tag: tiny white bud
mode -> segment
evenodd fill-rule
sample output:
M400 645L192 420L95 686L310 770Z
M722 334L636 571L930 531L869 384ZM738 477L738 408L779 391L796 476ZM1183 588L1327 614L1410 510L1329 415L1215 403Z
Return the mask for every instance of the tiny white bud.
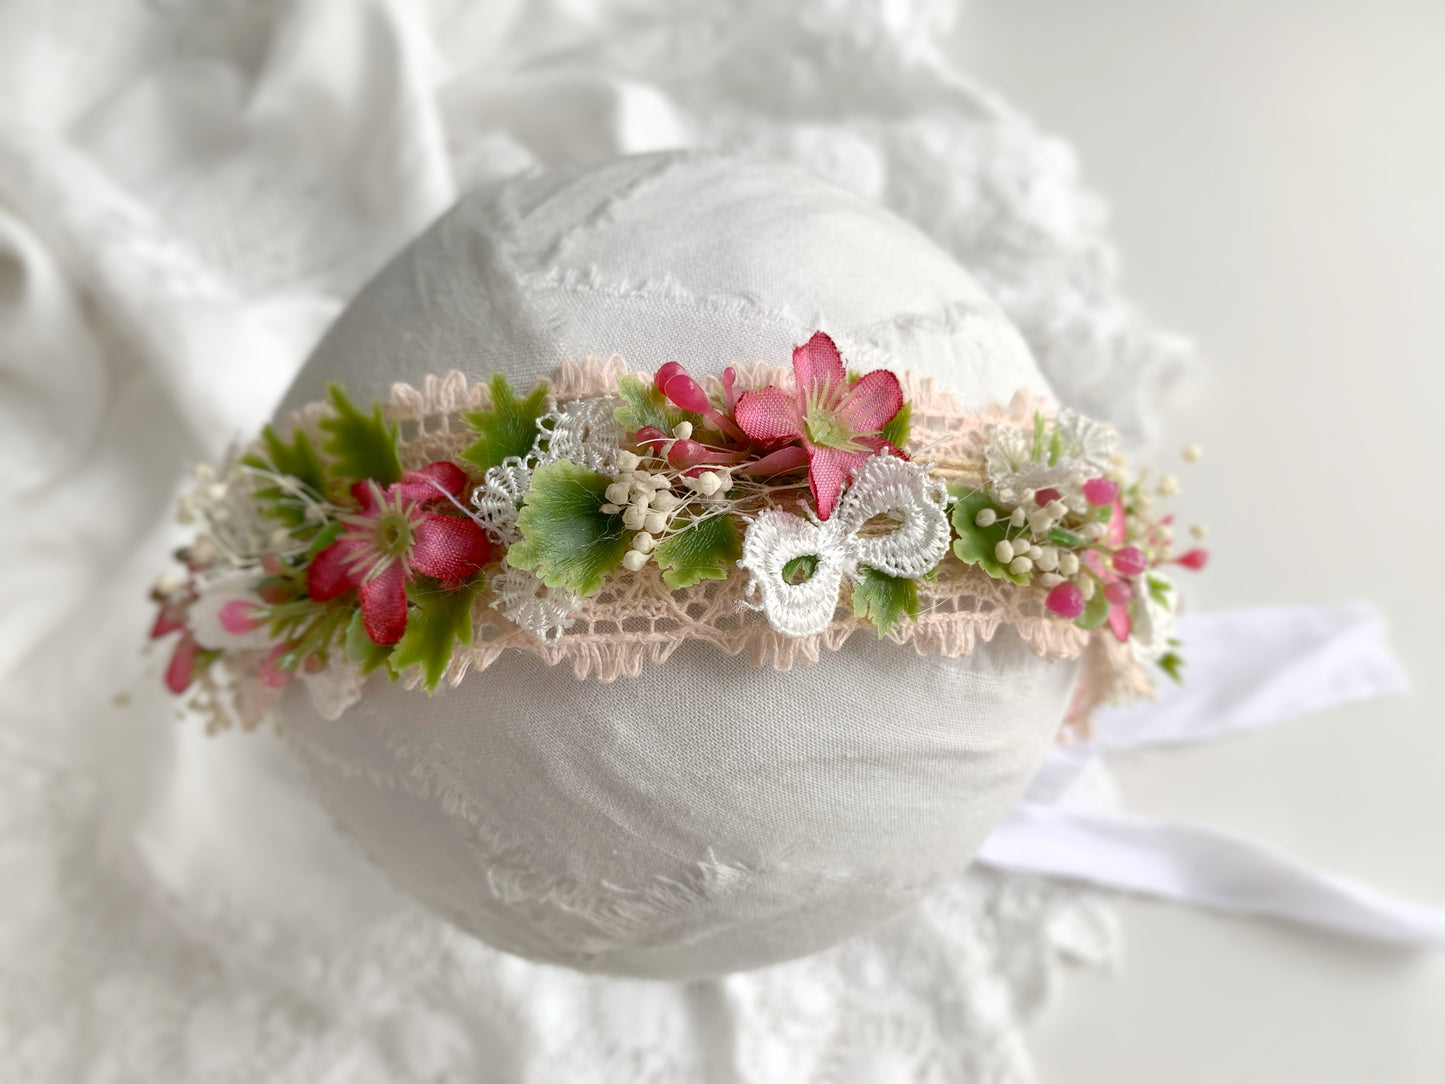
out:
M1156 492L1158 496L1165 497L1176 495L1179 491L1179 481L1176 475L1169 474L1162 476L1156 487Z
M1069 512L1069 506L1061 499L1057 499L1050 502L1046 507L1058 520L1062 520Z
M211 501L219 501L224 499L228 490L224 483L217 482L208 486L206 492L207 495Z
M975 524L980 527L987 527L992 525L997 521L998 517L996 511L992 508L981 508L974 517Z
M278 549L285 546L291 538L290 532L285 528L278 528L270 533L268 543L274 549Z
M698 476L696 480L696 489L706 496L711 496L718 492L722 485L721 480L715 472L707 471Z
M664 513L672 511L682 503L680 498L669 491L661 491L653 498L652 507L656 510Z
M638 530L643 528L646 514L644 510L634 505L630 505L623 512L623 523L626 528L633 530Z
M1078 573L1080 566L1080 561L1077 555L1072 552L1065 551L1059 555L1059 571L1068 578Z
M1190 533L1193 538L1197 540L1201 540L1205 539L1208 533L1207 527L1202 524L1195 524L1190 527Z
M636 471L642 461L639 456L633 452L624 449L618 451L615 457L616 464L619 469L624 472Z
M622 564L629 570L635 572L641 570L648 562L648 555L636 549L629 549L622 559Z
M1041 546L1034 544L1027 547L1026 554L1032 562L1037 562L1043 554L1043 550Z
M656 542L654 535L647 530L643 530L634 535L631 548L637 551L645 554L651 552L655 546Z
M1055 573L1050 572L1041 575L1039 581L1042 586L1046 588L1051 588L1063 582L1066 578Z
M1039 508L1029 514L1028 519L1029 528L1036 535L1044 535L1052 528L1056 521L1056 517L1046 508Z
M629 502L645 507L650 504L655 491L648 483L638 481L631 484Z
M622 512L622 507L614 503L606 503L601 506L600 510L603 514L614 515Z
M1058 550L1053 547L1042 547L1038 556L1034 558L1036 565L1041 571L1052 573L1060 567L1060 556Z
M607 485L605 493L607 500L613 504L620 505L628 503L630 492L630 486L625 482L618 481Z
M649 487L658 492L666 490L670 488L671 484L670 480L662 474L657 474L647 475L645 474L640 477Z
M1033 561L1028 556L1019 556L1014 558L1008 567L1010 572L1016 575L1025 575L1033 571Z
M685 420L676 425L673 429L673 436L679 439L690 439L693 434L693 424Z
M1105 524L1098 522L1091 522L1080 528L1079 533L1088 540L1092 541L1096 541L1102 538L1107 532L1108 528Z
M1096 592L1096 585L1095 580L1091 577L1085 577L1079 581L1079 585L1083 598L1087 601L1091 600L1094 596Z
M157 580L155 586L156 593L162 596L167 597L183 589L186 583L186 578L179 570L171 569L163 573Z
M1015 553L1012 543L1007 540L1001 540L996 544L995 551L995 557L1001 564L1006 564L1013 560Z
M1203 446L1197 443L1193 443L1184 447L1181 451L1181 456L1186 462L1193 463L1198 462L1202 457L1204 453Z
M1021 504L1027 505L1033 503L1036 495L1036 491L1032 489L1025 489L1021 495Z
M656 512L649 512L644 519L644 530L655 534L663 532L667 529L667 517L660 513Z
M191 559L198 564L205 565L214 561L218 554L218 549L214 540L211 536L203 534L198 536L190 548Z
M1023 527L1027 518L1027 514L1022 506L1014 508L1011 513L1009 519L1010 524L1015 527Z

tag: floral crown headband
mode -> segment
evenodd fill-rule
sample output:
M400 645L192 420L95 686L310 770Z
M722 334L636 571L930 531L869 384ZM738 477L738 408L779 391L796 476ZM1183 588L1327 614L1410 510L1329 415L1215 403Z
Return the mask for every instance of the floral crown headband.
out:
M258 723L293 677L305 679L323 715L337 717L373 670L433 691L517 648L607 682L665 660L684 640L701 639L783 670L839 646L860 627L921 652L958 658L1008 624L1040 655L1087 660L1070 718L1081 720L1100 702L1149 691L1146 663L1179 677L1172 633L1176 594L1165 567L1203 568L1206 551L1173 552L1171 518L1154 516L1154 499L1177 491L1174 477L1125 479L1114 429L1019 392L1010 404L972 416L926 381L884 370L850 373L832 339L820 331L793 352L792 371L762 365L698 382L673 362L652 375L628 373L621 359L570 364L520 398L501 374L472 385L459 373L393 388L389 401L364 413L333 383L328 400L297 411L285 436L270 427L219 475L203 465L179 515L202 529L177 555L184 567L157 583L155 638L179 632L165 680L220 725Z

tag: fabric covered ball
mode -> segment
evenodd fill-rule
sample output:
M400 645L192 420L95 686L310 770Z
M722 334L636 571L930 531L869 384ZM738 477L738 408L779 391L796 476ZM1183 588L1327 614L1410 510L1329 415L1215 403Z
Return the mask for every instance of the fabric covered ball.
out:
M785 673L695 641L640 674L604 684L519 651L431 696L371 677L362 700L332 722L319 717L305 691L292 686L281 705L281 722L331 812L397 884L484 942L523 956L595 971L684 979L750 968L813 952L884 922L965 864L1029 782L1061 724L1078 668L1034 655L1007 626L963 658L941 658L862 634ZM633 369L650 371L675 359L699 376L740 362L786 364L793 346L825 328L852 363L927 376L979 412L1023 389L1050 394L1020 335L962 268L911 226L876 206L787 166L691 155L654 155L516 178L468 196L363 289L313 354L278 415L320 398L336 379L360 402L456 369L478 382L499 371L525 389L567 360L620 354Z

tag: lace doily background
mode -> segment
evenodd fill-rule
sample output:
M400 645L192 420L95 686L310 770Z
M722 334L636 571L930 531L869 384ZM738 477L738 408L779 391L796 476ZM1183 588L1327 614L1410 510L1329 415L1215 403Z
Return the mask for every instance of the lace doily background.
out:
M888 929L806 961L686 987L579 976L507 958L455 933L386 886L321 817L279 740L266 734L208 739L158 693L158 658L135 658L148 615L144 592L174 534L164 523L185 467L257 428L330 318L373 270L468 186L524 168L685 144L790 158L903 213L966 264L1019 324L1063 402L1147 437L1157 398L1185 364L1181 344L1146 327L1118 295L1100 205L1077 185L1071 152L945 64L939 47L955 13L953 1L620 3L115 3L15 0L0 8L0 350L5 376L0 451L10 505L0 565L0 672L5 682L0 750L0 857L6 889L0 928L0 1072L15 1080L359 1081L452 1080L746 1081L1031 1080L1021 1032L1066 956L1102 963L1113 943L1110 913L1091 892L975 871Z

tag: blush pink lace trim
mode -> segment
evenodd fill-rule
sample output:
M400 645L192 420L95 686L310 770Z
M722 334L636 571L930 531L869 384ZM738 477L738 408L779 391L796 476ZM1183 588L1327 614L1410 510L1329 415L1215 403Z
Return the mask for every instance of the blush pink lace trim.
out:
M485 591L476 603L474 644L456 651L445 679L455 686L472 670L484 670L509 649L530 652L552 665L569 663L577 677L608 681L639 675L645 663L662 664L687 640L705 641L732 655L745 652L755 664L783 670L819 660L822 650L838 650L853 634L876 635L873 626L854 617L844 595L831 626L820 635L793 639L773 630L743 599L749 574L741 571L679 591L664 584L657 568L649 564L640 572L613 578L599 594L583 601L572 626L548 643L514 624L489 605L495 596ZM991 578L953 560L944 561L934 582L919 582L920 612L917 621L900 623L886 638L921 653L951 658L969 655L980 641L991 641L1002 625L1013 629L1036 654L1060 660L1083 659L1082 676L1069 719L1081 725L1098 704L1149 690L1148 678L1123 646L1049 615L1040 595ZM1035 412L1049 407L1042 398L1021 390L1008 404L970 415L954 396L910 372L901 378L912 412L912 441L920 461L944 464L977 463L981 468L941 466L936 471L952 480L980 481L989 427L1000 424L1030 426ZM459 415L489 405L488 388L454 371L442 377L427 376L420 387L396 383L382 409L399 427L403 466L415 470L436 459L453 459L473 439ZM630 372L623 358L616 356L563 363L550 382L557 402L615 394L618 378ZM793 371L763 363L737 367L739 387L793 386ZM317 402L297 412L291 420L312 429L328 408Z

